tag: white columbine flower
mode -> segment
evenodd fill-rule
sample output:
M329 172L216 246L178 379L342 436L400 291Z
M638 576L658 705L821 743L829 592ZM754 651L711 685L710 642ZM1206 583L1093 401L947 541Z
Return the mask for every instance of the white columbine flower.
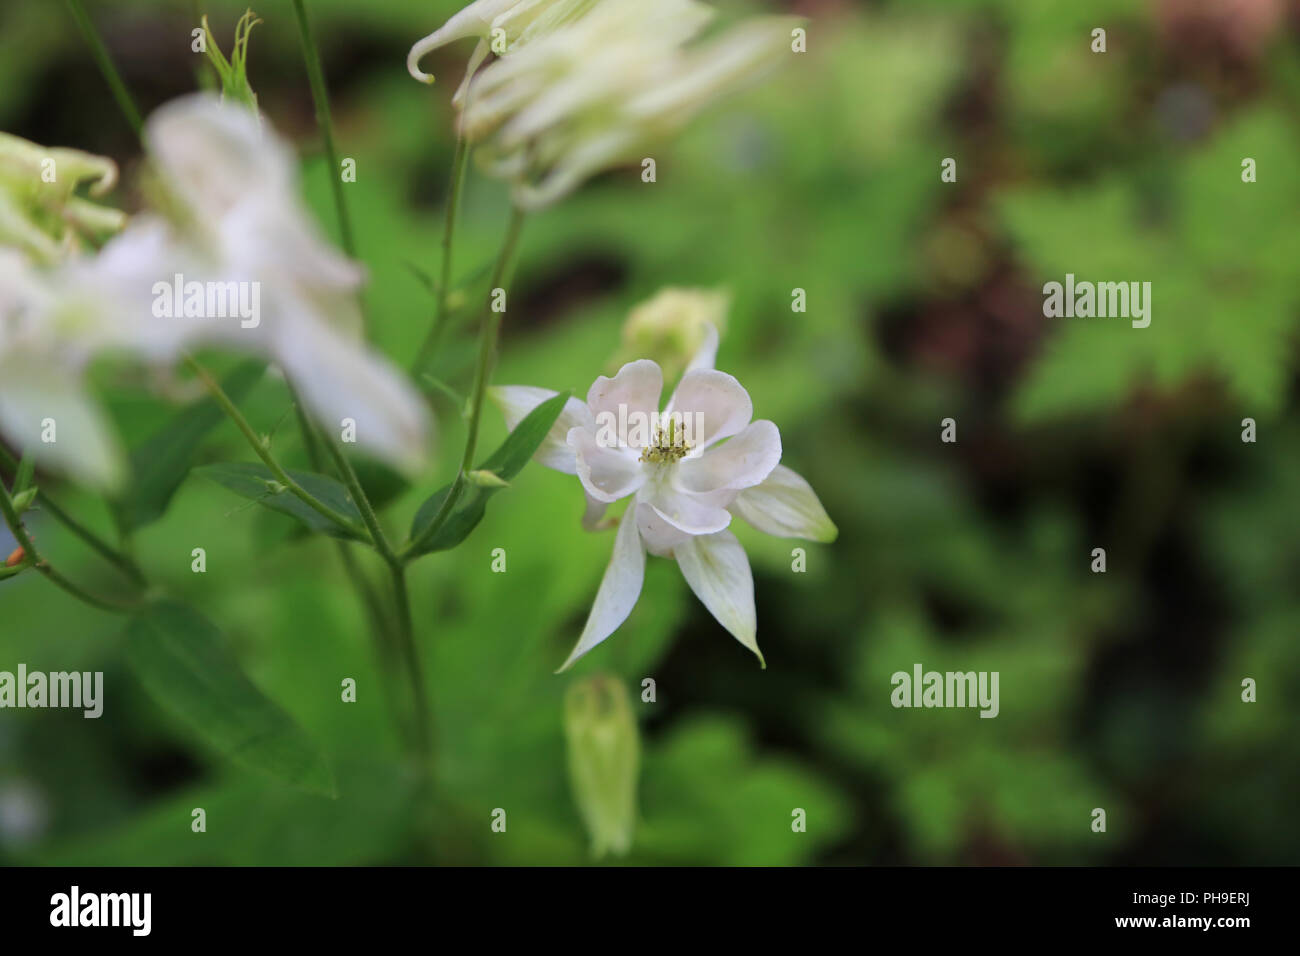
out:
M763 660L757 644L752 574L743 548L729 527L734 515L772 535L831 542L838 533L809 484L795 472L780 465L781 443L778 428L768 420L752 421L752 403L746 390L729 374L698 365L685 373L662 414L659 410L664 378L658 364L642 359L625 365L613 378L598 377L584 401L571 398L536 456L543 465L579 476L589 503L585 524L590 528L611 502L631 499L618 525L613 553L582 634L561 671L609 636L626 619L638 599L643 581L646 552L675 559L693 592L726 630ZM555 393L539 388L508 386L493 390L511 428L532 408Z
M713 16L713 10L693 0L603 0L586 15L484 68L473 78L461 118L461 133L477 147L477 156L491 174L512 181L514 202L531 210L558 200L592 175L619 162L641 155L645 148L678 132L709 103L747 83L788 53L792 26L800 21L780 16L750 19L712 39L688 46Z
M150 192L155 210L137 216L95 255L71 255L50 267L37 266L29 256L0 248L0 429L42 460L92 485L110 487L124 476L119 447L81 382L86 364L102 353L123 353L157 365L171 364L185 350L212 343L263 355L286 373L310 414L332 433L348 418L355 422L358 446L412 471L425 460L431 427L423 401L398 369L363 343L357 293L364 276L361 268L319 239L298 198L296 163L290 148L250 111L201 93L170 102L152 114L144 130L154 178ZM55 443L39 440L48 419L58 431Z
M310 413L332 432L346 419L355 420L358 445L405 469L417 469L427 454L430 423L422 399L397 368L363 343L358 295L365 271L321 240L298 197L297 166L291 148L252 112L234 104L224 106L211 94L197 94L172 101L157 110L146 123L145 138L156 181L153 193L160 215L143 214L101 252L99 274L125 321L149 317L137 349L160 361L173 357L178 349L208 342L248 350L270 358L288 375ZM256 294L257 317L193 315L187 306L179 315L166 293L179 273L185 281Z
M418 69L420 60L435 49L464 38L477 37L478 41L469 61L464 79L453 97L453 102L458 108L462 104L471 79L490 51L504 55L582 16L598 0L475 0L452 17L440 28L413 45L407 57L408 72L416 79L426 83L434 83L434 77Z

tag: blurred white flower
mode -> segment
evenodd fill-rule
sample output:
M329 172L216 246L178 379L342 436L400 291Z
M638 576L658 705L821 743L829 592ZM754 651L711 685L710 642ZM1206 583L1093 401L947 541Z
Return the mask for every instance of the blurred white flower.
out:
M121 342L117 329L105 321L95 295L82 292L75 284L75 273L51 274L34 266L24 255L12 249L0 248L0 432L16 447L31 455L40 466L63 472L94 488L113 489L124 477L123 455L109 425L83 383L85 367L96 352Z
M461 118L461 133L478 147L479 158L491 174L512 181L514 200L521 208L535 209L555 201L604 168L637 156L644 148L676 133L711 102L751 81L789 52L790 31L800 21L782 16L750 19L706 41L687 46L713 16L713 10L693 0L603 0L586 15L484 68L472 80Z
M82 383L85 366L98 354L121 351L159 365L172 363L185 351L208 343L253 352L277 364L292 382L308 412L333 434L351 418L359 446L406 470L417 470L427 457L431 426L422 398L394 365L363 343L357 292L364 278L362 269L320 240L298 198L296 164L290 148L252 112L238 105L222 106L214 95L200 94L171 101L151 115L144 130L154 178L149 187L154 211L139 215L95 255L76 255L45 269L9 249L0 259L0 430L48 465L96 486L111 486L123 477L122 458L110 431ZM231 306L247 292L257 314L250 319L233 314ZM58 441L41 442L42 422L55 420Z
M719 622L763 661L757 644L752 575L744 550L729 528L733 515L772 535L832 541L837 531L807 481L782 465L779 429L770 421L753 421L750 396L735 378L702 362L685 373L662 414L658 410L664 378L658 364L642 359L625 365L614 378L598 377L584 402L571 398L537 454L539 463L579 477L589 502L583 524L592 528L610 502L632 498L619 523L613 553L582 634L561 671L609 636L629 616L642 588L646 552L675 559L691 589ZM511 429L535 406L555 393L539 388L508 386L492 390Z
M434 76L419 70L419 62L429 52L461 39L476 37L478 41L469 61L464 79L452 99L457 107L461 106L472 77L491 51L504 55L580 17L595 4L598 0L475 0L456 14L437 30L414 44L408 54L407 63L408 72L416 79L426 83L434 83Z
M365 277L362 269L322 241L299 200L296 162L289 146L251 112L239 106L224 107L210 94L178 98L158 109L146 123L145 138L155 174L154 198L163 215L142 215L102 251L99 273L119 294L116 301L125 312L153 316L138 348L163 360L180 348L210 342L253 351L278 363L294 385L309 412L329 430L337 430L345 417L356 421L358 445L403 468L418 468L427 455L430 424L422 399L397 368L363 343L357 292ZM155 308L162 284L171 284L175 276L219 287L245 283L257 290L261 314L255 324L224 318L176 314L158 318Z
M7 133L0 133L0 244L20 248L36 262L52 264L83 248L86 240L98 240L120 229L127 219L121 211L76 196L75 191L82 183L89 182L91 196L102 196L117 183L117 167L111 160L73 149L43 147Z

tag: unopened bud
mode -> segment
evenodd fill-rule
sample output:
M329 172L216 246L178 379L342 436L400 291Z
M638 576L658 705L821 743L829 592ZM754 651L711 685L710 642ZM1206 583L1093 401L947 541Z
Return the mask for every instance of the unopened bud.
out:
M570 782L580 813L591 838L593 854L598 857L610 852L625 854L631 847L636 815L636 799L640 754L639 732L626 687L618 678L598 675L574 683L567 691L564 706Z
M471 483L484 488L497 488L508 487L509 483L494 472L487 470L473 470L466 473L466 477Z
M21 514L30 508L35 499L38 491L35 487L25 489L25 490L14 495L12 500L16 513Z
M702 289L668 287L632 309L623 327L623 342L616 360L617 365L640 358L649 358L661 365L667 382L675 379L699 356L702 349L716 349L716 338L725 329L730 297L725 291ZM712 365L712 354L707 357L707 364Z

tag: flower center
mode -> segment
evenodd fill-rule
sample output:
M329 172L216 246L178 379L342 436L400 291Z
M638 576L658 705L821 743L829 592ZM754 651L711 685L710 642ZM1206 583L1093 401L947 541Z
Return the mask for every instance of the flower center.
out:
M685 442L684 429L678 429L674 417L669 415L666 428L656 427L654 441L643 449L638 461L645 463L669 464L678 462L690 452L691 446Z

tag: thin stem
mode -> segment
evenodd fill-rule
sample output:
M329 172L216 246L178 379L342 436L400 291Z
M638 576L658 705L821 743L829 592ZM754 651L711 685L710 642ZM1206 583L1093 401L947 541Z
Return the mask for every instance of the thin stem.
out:
M186 364L204 384L228 417L234 422L250 445L278 481L297 497L322 516L354 535L364 536L365 530L350 519L320 501L300 486L279 464L233 402L215 379L191 356L186 356Z
M354 585L371 615L373 629L380 635L387 630L387 624L379 598L369 579L365 577L347 542L336 540L337 548L348 578ZM314 425L306 415L295 389L290 384L289 391L309 462L316 473L325 473L324 464L321 453L322 440Z
M487 383L490 377L504 311L499 312L489 307L485 313L471 403L470 421L465 450L462 457L461 472L467 472L472 468ZM519 208L514 207L503 246L495 266L489 286L489 298L495 289L507 287L516 249L526 214Z
M120 570L136 584L142 588L147 587L148 583L141 569L134 559L125 553L112 547L56 504L43 491L38 490L36 500L40 505L91 548Z
M458 134L453 163L447 201L445 224L441 246L441 277L436 293L435 313L432 324L419 350L412 366L413 376L424 370L440 339L445 326L452 271L452 249L469 149L466 139Z
M92 55L110 88L119 108L127 120L136 136L142 139L142 118L100 35L86 13L81 0L67 0L70 10L91 50Z
M346 204L334 140L332 118L321 59L303 0L293 0L304 57L306 64L315 108L317 124L321 132L324 148L330 169L329 179L331 183L343 248L350 258L357 258L351 223Z
M423 672L414 635L409 594L403 564L395 560L390 565L395 603L398 613L398 629L399 643L410 683L415 714L414 719L415 744L425 773L429 773L432 763L431 736L431 714L424 686Z
M64 576L43 559L20 520L7 489L0 483L0 513L24 553L24 563L33 567L53 583L84 603L101 610L119 613L131 612L139 607L139 602L120 602L91 594Z
M351 464L334 442L327 440L323 444L332 458L352 498L362 515L376 548L389 566L392 579L397 619L398 644L412 692L414 744L425 774L430 772L429 730L431 718L423 678L423 672L414 633L410 604L403 563L388 541L376 514Z
M432 539L445 522L463 493L467 472L471 470L476 448L485 393L495 354L503 313L488 307L483 317L480 333L480 347L474 382L466 443L457 477L434 519L417 538L411 540L403 550L401 556L404 561L409 561L416 555L424 543ZM525 218L523 210L514 208L501 250L496 261L489 286L489 302L494 289L506 287Z
M388 541L376 514L352 466L333 441L325 440L323 445L335 464L344 483L361 514L372 541L382 557L391 564L397 557Z
M389 687L384 696L390 713L400 733L405 733L404 719L398 708L394 706L396 696L392 691L396 668L395 649L388 639L389 621L378 593L352 552L350 543L335 539L335 545L347 579L361 598L369 619L370 631L374 643L381 675ZM325 473L321 448L323 441L315 426L306 415L295 389L290 385L289 390L305 449L312 469L318 473Z
M114 548L59 506L42 490L38 488L35 500L57 520L63 524L74 534L111 564L119 569L135 583L142 588L147 586L147 581L137 563L128 555ZM17 460L4 448L0 445L0 460L9 470L17 472Z

